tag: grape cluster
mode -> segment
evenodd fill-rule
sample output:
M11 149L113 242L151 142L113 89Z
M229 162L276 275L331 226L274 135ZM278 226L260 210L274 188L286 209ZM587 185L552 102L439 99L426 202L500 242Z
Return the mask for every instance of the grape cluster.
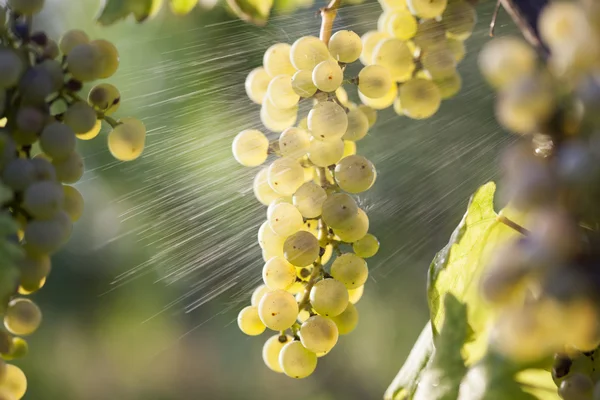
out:
M559 385L559 393L565 400L582 399L600 399L600 383L593 398L594 382L600 381L600 374L591 368L577 369L576 365L593 365L587 358L596 358L600 341L600 215L597 210L600 199L600 143L598 109L600 102L600 4L594 1L552 2L542 11L539 21L540 36L544 46L538 49L540 54L518 37L502 37L489 42L480 53L479 63L483 75L498 92L496 115L501 125L519 136L519 140L507 152L502 163L505 178L503 195L515 212L517 223L501 215L500 219L519 231L520 235L495 253L481 280L482 296L499 310L492 336L494 346L509 357L522 361L536 360L557 352L554 375Z
M111 77L119 67L119 54L114 45L106 40L92 40L81 30L68 31L57 43L41 31L32 30L32 16L43 8L44 0L9 0L6 6L0 6L0 185L7 200L0 203L2 215L16 222L19 228L18 234L8 239L18 245L24 254L17 263L15 272L2 262L2 287L0 303L6 330L0 330L0 400L20 399L26 391L26 379L20 369L3 361L25 356L28 344L20 337L32 334L40 325L42 317L39 307L25 296L37 291L44 286L51 269L51 255L64 246L71 234L72 224L82 216L84 204L82 194L70 184L76 183L84 174L84 164L81 155L76 151L77 140L90 140L99 135L103 120L113 127L107 137L109 150L118 160L132 160L138 157L144 148L146 132L143 123L133 118L125 118L117 122L109 116L119 108L120 93L112 84L100 83L90 89L87 100L79 97L85 83Z
M396 113L415 119L427 119L438 111L442 100L455 96L461 89L462 81L456 67L463 60L466 51L464 41L469 38L474 28L477 17L475 10L471 4L464 0L380 0L383 11L377 22L377 30L369 31L362 36L363 49L360 59L364 65L385 67L392 82L382 96L374 96L368 92L359 92L360 97L363 103L375 109L382 109L392 106Z
M259 335L267 328L278 333L266 341L263 351L264 363L272 370L296 378L308 377L316 368L317 358L325 355L335 346L339 336L352 332L359 321L355 303L360 299L369 272L365 259L376 254L380 245L376 237L369 233L369 218L353 196L369 189L376 180L376 169L370 161L356 153L356 142L364 138L376 119L376 112L368 107L351 103L343 87L345 66L359 59L363 43L355 32L343 30L322 39L310 36L300 38L291 45L283 43L274 44L265 53L262 67L254 69L247 77L246 90L250 99L261 106L260 117L264 126L274 133L271 140L259 130L243 130L233 141L233 155L244 166L254 167L263 164L272 153L275 157L270 165L259 170L253 184L255 196L267 207L267 219L257 232L265 263L262 273L264 283L252 293L251 304L239 312L238 323L241 330L248 335ZM373 97L384 95L391 84L387 71L379 66L364 67L359 78L359 90L369 93ZM297 124L299 102L309 102L308 115Z

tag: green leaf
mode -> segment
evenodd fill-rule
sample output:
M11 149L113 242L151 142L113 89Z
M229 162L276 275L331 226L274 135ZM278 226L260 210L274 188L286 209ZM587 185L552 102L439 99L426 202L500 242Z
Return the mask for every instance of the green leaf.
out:
M233 13L241 19L259 26L263 26L267 23L273 4L273 0L227 0L227 4Z
M133 15L137 22L142 22L150 17L155 15L162 6L163 0L105 0L105 1L96 20L102 25L107 26Z
M170 7L173 13L177 15L185 15L191 12L198 3L198 0L170 0Z

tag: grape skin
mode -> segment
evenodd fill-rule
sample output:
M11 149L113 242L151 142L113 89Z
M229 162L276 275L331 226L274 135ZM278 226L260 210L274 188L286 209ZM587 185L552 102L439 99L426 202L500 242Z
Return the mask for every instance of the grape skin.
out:
M367 234L361 239L353 243L353 250L358 257L365 258L369 258L374 256L378 252L379 248L379 242L375 236L371 234Z
M367 215L362 209L358 209L356 216L349 221L347 225L342 228L334 228L334 233L338 236L341 241L348 243L352 243L361 239L367 234L369 227L369 220Z
M308 127L313 137L318 140L329 141L334 141L343 137L348 127L348 118L344 109L333 101L318 102L311 110L308 115Z
M92 107L83 102L76 102L68 108L64 115L64 124L72 128L75 134L84 134L92 130L96 124L97 120L96 113Z
M329 50L323 41L318 38L311 36L306 36L300 38L295 41L291 48L290 55L291 62L297 70L307 70L311 71L321 62L327 60L331 57Z
M275 161L269 166L268 175L268 180L269 184L274 191L284 196L291 196L304 182L304 171L300 164L295 160L288 157L284 157Z
M279 373L283 373L283 370L280 365L279 360L279 356L283 348L286 344L291 342L294 339L288 335L276 335L269 338L265 343L263 347L262 354L263 360L266 366L273 371Z
M19 56L14 51L6 49L0 49L0 88L10 88L15 86L18 82L23 72L24 67L23 62Z
M64 185L62 186L64 197L62 207L65 212L69 215L70 219L74 222L78 221L82 215L84 210L84 199L81 193L73 186Z
M269 205L275 200L281 197L281 195L273 190L270 186L268 182L268 168L262 168L257 174L253 182L253 191L256 198L264 205Z
M53 160L52 163L55 169L57 178L60 181L64 183L71 184L76 183L83 176L84 170L84 164L82 158L77 152L73 152L64 159L58 160Z
M240 164L249 167L261 165L268 158L269 141L263 133L257 130L248 129L241 132L234 138L232 145L232 151L235 158Z
M254 306L248 306L243 309L239 313L237 318L238 326L243 333L250 336L255 336L259 335L265 331L266 327L260 320L258 312L258 308Z
M142 153L144 149L146 136L146 128L142 122L134 118L129 117L121 119L119 124L108 134L108 146L111 153L115 158L121 161L131 161L137 159Z
M31 184L24 193L23 207L36 219L51 219L60 209L64 200L64 193L62 188L59 183L51 181L42 181Z
M310 143L310 135L304 129L292 127L282 132L279 138L279 149L282 155L283 156L297 159L302 157L307 153Z
M347 194L343 193L333 193L327 197L322 206L322 219L329 227L336 228L342 228L351 224L354 218L356 218L358 211L358 207L355 200Z
M302 345L307 349L315 353L327 353L334 347L338 340L338 329L335 323L331 319L325 318L319 315L315 315L307 319L301 326L299 333Z
M310 301L312 306L316 312L327 317L333 317L342 313L347 307L349 300L349 295L345 285L334 279L329 278L318 281L310 291Z
M320 141L313 137L310 140L310 144L308 152L308 157L311 162L318 167L327 167L337 163L342 157L344 153L344 143L341 139L337 139L328 141Z
M323 204L327 197L326 191L322 187L311 181L303 184L296 192L293 197L293 202L304 218L315 218L321 215L322 208Z
M275 290L279 289L286 290L293 284L296 279L296 269L282 257L273 257L267 261L263 268L262 274L264 282L270 290Z
M344 30L340 30L333 34L329 42L329 50L334 59L340 62L347 63L351 63L357 60L360 56L363 47L361 39L355 32Z
M262 104L266 95L268 86L271 80L271 78L263 67L257 67L250 72L247 77L245 83L245 89L248 96L254 103L258 104Z
M110 115L117 111L120 105L120 92L114 85L107 83L103 83L94 86L90 91L88 95L88 103L97 111L105 114L106 115Z
M279 75L288 75L292 76L296 71L290 60L291 45L284 43L276 43L267 49L263 58L263 66L266 72L273 78Z
M293 341L286 344L282 349L279 356L279 362L282 369L285 374L293 378L300 379L304 378L312 374L316 368L317 362L317 357L315 353L308 350L298 341Z
M374 184L376 175L374 165L364 157L357 155L353 155L344 158L336 165L334 174L336 182L340 187L343 190L350 193L360 193L366 191Z
M0 390L4 390L11 394L15 400L19 400L25 395L27 388L27 380L25 375L21 369L16 366L11 364L6 364L6 373L4 379L0 383ZM11 398L6 400L12 400Z
M441 95L439 90L433 82L419 78L415 78L405 83L400 87L398 100L402 107L404 114L413 119L425 119L430 117L436 113L440 106L441 102Z
M338 329L339 335L345 335L350 333L356 328L359 319L359 315L353 303L349 302L345 310L340 314L338 316L332 317L332 320L336 325Z
M331 274L333 278L345 285L347 289L355 289L364 285L364 284L368 278L368 272L367 263L361 258L351 253L347 253L338 257L333 263L331 267Z
M283 290L275 290L264 294L259 303L258 307L258 311L260 318L264 325L270 329L277 331L285 330L291 327L295 323L298 313L298 305L293 295Z
M300 97L294 90L292 86L292 77L289 75L277 75L270 82L267 89L267 97L275 107L283 109L288 109L295 106L299 102Z
M365 67L359 72L358 79L359 79L358 86L359 91L366 96L374 99L383 97L389 91L392 84L392 78L388 69L378 65L370 65Z
M318 258L320 247L317 238L311 233L304 231L300 231L286 238L283 247L283 252L286 260L297 267L305 267L312 264Z
M299 210L294 205L287 203L281 203L268 208L268 220L271 228L279 237L287 237L301 229L303 225L303 218Z
M76 29L67 31L60 39L59 42L59 46L60 50L64 55L68 55L72 49L76 46L80 44L85 44L90 42L89 36L84 31Z
M333 92L340 87L343 80L343 73L337 62L333 60L325 60L320 63L313 69L312 78L314 85L320 90L324 92Z
M292 87L296 94L297 94L301 97L306 98L312 97L316 92L317 88L313 82L312 72L308 70L299 70L293 75L292 80Z
M7 330L15 335L24 336L29 335L36 331L41 323L42 317L39 307L29 299L19 298L9 302L4 317L4 324Z

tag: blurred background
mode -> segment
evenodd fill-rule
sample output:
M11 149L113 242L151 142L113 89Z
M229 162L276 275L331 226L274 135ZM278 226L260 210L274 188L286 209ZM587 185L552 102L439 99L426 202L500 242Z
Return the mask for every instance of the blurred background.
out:
M479 4L479 26L467 42L468 54L460 66L464 88L456 98L444 102L440 112L429 121L415 121L396 116L391 109L380 113L378 122L367 137L358 143L359 152L374 162L378 170L377 184L359 200L369 213L372 232L381 240L380 254L368 260L371 274L358 308L361 322L353 333L342 338L330 355L320 359L315 375L298 382L266 369L260 353L268 334L250 339L238 330L235 318L261 280L262 261L255 234L267 211L255 200L251 190L254 171L237 165L230 153L231 139L243 128L260 127L259 108L246 98L243 84L246 74L261 63L264 50L277 41L293 42L299 36L318 33L320 21L314 11L321 5L274 18L262 29L234 19L220 5L211 10L196 9L186 17L175 17L166 8L154 19L141 25L129 20L104 29L93 22L100 5L98 0L47 0L46 10L35 22L56 37L73 28L85 29L92 37L113 40L121 54L121 69L111 82L121 88L122 104L117 116L135 115L144 121L150 132L144 157L131 163L114 162L106 147L106 131L95 141L78 143L88 170L78 186L86 198L86 209L67 248L53 258L53 271L44 289L33 296L45 315L41 329L29 339L30 356L18 363L30 378L26 399L62 399L177 400L181 399L242 400L263 399L360 400L379 399L402 364L428 317L425 293L426 270L436 251L443 247L466 208L468 197L478 186L495 177L498 155L511 139L493 120L493 96L477 70L476 52L487 39L494 2ZM371 1L341 9L335 28L350 28L360 34L375 28L381 9L378 3ZM502 12L495 30L502 35L516 32ZM357 99L355 89L347 87L352 99Z

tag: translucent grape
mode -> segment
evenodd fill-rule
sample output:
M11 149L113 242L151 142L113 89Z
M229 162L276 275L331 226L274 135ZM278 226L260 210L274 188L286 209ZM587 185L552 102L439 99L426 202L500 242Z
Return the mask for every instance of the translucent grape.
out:
M324 222L330 227L335 228L339 228L351 225L353 219L357 217L358 207L355 200L350 195L343 193L331 193L324 202L322 208L322 217Z
M319 256L320 248L317 238L311 233L304 231L300 231L286 238L283 247L284 255L287 261L298 267L304 267L312 264L317 258Z
M103 70L102 55L98 46L95 46L89 43L85 43L77 45L71 49L67 56L67 68L74 78L83 82L92 81L98 79Z
M348 225L342 228L338 228L334 229L335 234L339 237L341 241L348 243L352 243L363 238L367 234L369 227L369 220L366 214L363 210L359 209L356 218L351 219Z
M368 277L368 271L367 264L363 259L356 255L351 253L347 253L338 257L333 263L331 267L331 274L333 278L345 285L347 289L355 289L364 285Z
M442 79L454 75L456 72L456 61L453 53L447 46L439 46L434 48L429 49L422 54L421 60L423 68L425 68L433 79Z
M364 285L354 289L350 289L348 290L349 296L349 302L352 304L356 304L361 298L364 292Z
M74 151L68 156L64 159L58 160L53 160L52 164L54 167L56 172L56 176L59 181L64 183L71 184L76 183L83 176L84 170L84 165L83 161L81 157L78 153Z
M454 74L448 77L439 80L435 80L434 82L438 88L442 99L448 99L454 96L459 93L462 86L462 79L459 73L455 72Z
M374 165L368 160L365 157L357 155L353 155L344 158L340 161L338 163L335 168L335 180L342 190L351 193L360 193L369 189L373 184L375 180L376 174Z
M36 14L41 11L44 5L45 0L8 0L8 6L15 12L19 14L26 15L31 15Z
M16 158L8 162L2 172L2 183L14 190L14 191L19 192L23 191L34 182L36 177L35 173L35 169L32 163L28 159Z
M342 106L348 107L352 104L349 100L348 94L342 85L335 90L335 96L339 102Z
M359 79L358 86L359 91L364 95L371 98L379 98L385 96L389 91L392 84L392 78L389 70L381 65L368 65L359 72L358 79Z
M262 298L267 292L271 291L265 284L258 286L253 292L251 296L251 305L254 306L258 306L259 303Z
M343 158L352 155L356 154L357 148L356 143L352 141L344 140L344 151L342 159Z
M488 82L493 86L498 88L503 87L523 77L534 73L536 66L536 53L527 43L518 38L507 36L488 41L483 47L479 54L478 61L480 70Z
M295 73L292 78L292 87L295 93L301 97L306 98L313 96L316 92L317 88L313 82L312 72L308 70L300 70Z
M281 367L279 362L279 358L281 351L286 344L292 342L293 338L288 335L276 335L269 338L265 343L263 347L262 354L263 360L268 368L275 372L283 373L283 369Z
M98 77L102 79L108 78L112 76L117 70L119 66L119 54L117 48L110 42L106 40L100 39L98 40L90 41L90 45L98 49L99 57L98 61L100 66L98 73Z
M17 127L21 132L26 133L31 133L38 134L42 129L46 123L47 115L46 115L36 108L32 107L21 107L17 112L16 121Z
M584 375L580 373L574 373L561 382L558 392L562 399L567 400L579 400L590 399L593 393L594 388L594 384L589 376Z
M32 220L26 225L24 233L25 247L27 251L34 255L42 255L51 254L55 252L65 243L65 239L69 237L71 227L65 225L64 216L70 221L68 217L63 211L59 211L52 219L44 220Z
M283 371L287 376L298 379L304 378L312 374L316 368L317 362L317 357L315 353L310 351L303 346L301 342L297 341L293 341L283 346L280 353L279 360L280 365Z
M456 39L448 38L447 43L448 47L452 53L457 63L460 63L464 58L466 54L466 48L464 42L461 41Z
M29 299L19 298L9 301L4 317L4 324L7 330L15 335L24 336L31 334L41 325L42 315L38 306Z
M239 329L245 334L251 336L255 336L259 335L264 332L266 328L259 317L258 308L254 306L248 306L243 309L239 312L237 319Z
M341 30L333 34L329 42L329 51L333 58L340 62L347 63L351 63L357 60L361 54L363 45L360 37L355 32L347 30Z
M381 6L384 10L397 10L395 9L403 10L407 10L408 8L407 3L406 5L406 0L379 0L379 2Z
M301 165L294 159L288 157L284 157L275 161L270 165L268 173L268 182L272 189L278 193L285 196L291 196L304 182L304 171Z
M313 136L310 141L308 156L311 162L318 167L327 167L336 163L342 158L344 150L344 142L340 139L325 141L316 140Z
M261 121L266 128L275 132L280 132L294 125L297 119L298 105L288 109L279 109L272 105L268 98L265 98L260 111L260 115Z
M29 347L28 349L28 344L23 338L17 337L13 337L12 340L10 352L6 354L2 354L2 358L5 360L11 360L25 357L28 353ZM5 391L9 391L5 388L3 386L0 390ZM12 400L16 398L11 396L10 399L2 399L5 400ZM7 376L6 370L4 376L4 378L8 377ZM0 382L0 386L2 385Z
M232 145L232 150L234 157L239 164L249 167L261 165L268 158L269 141L263 133L257 130L251 129L240 132L234 139Z
M308 115L308 127L313 137L319 140L334 141L343 137L348 127L348 119L345 110L337 104L331 101L324 101L316 104L311 110Z
M368 132L369 126L369 121L363 110L356 108L349 111L347 115L348 125L347 129L343 137L344 140L351 141L357 141L365 137Z
M339 88L343 80L343 73L338 63L334 60L325 60L320 63L313 69L312 78L314 85L320 90L324 92L332 92Z
M370 234L366 234L363 238L353 243L353 250L355 254L359 257L364 258L369 258L373 256L378 252L380 245L378 239L374 235Z
M66 32L61 38L59 42L59 46L60 50L64 55L68 55L72 49L78 45L82 44L86 44L90 42L89 36L83 31L78 29L74 29Z
M84 201L83 197L79 191L75 188L71 186L63 185L63 196L64 198L62 206L64 211L68 214L72 221L74 222L78 221L83 213L84 207Z
M414 37L416 34L418 26L416 18L409 12L404 10L395 10L390 13L385 27L385 31L394 37L398 39L406 41Z
M444 26L439 22L433 19L429 19L420 22L417 28L417 32L413 39L416 45L423 50L437 46L444 43L446 40L446 32Z
M400 88L398 98L403 110L404 114L413 119L423 119L428 118L435 114L439 108L441 103L441 95L439 90L433 82L420 78L412 79L405 83Z
M115 127L108 135L108 146L111 153L117 160L124 161L129 161L137 159L142 153L145 145L146 133L146 128L142 122L134 118L124 118L118 121L121 123Z
M332 321L334 322L338 329L339 335L345 335L351 333L356 327L358 323L359 316L355 306L351 303L348 303L346 309L340 314L338 316L332 317Z
M262 168L257 174L253 182L253 191L255 196L261 203L265 205L269 205L273 201L281 197L281 195L276 192L272 189L268 183L268 168Z
M296 192L293 196L293 203L304 218L315 218L321 215L322 208L323 204L327 197L326 191L320 186L311 181L303 184Z
M269 223L273 231L278 235L282 237L286 237L300 230L303 225L303 219L301 213L294 205L287 203L281 203L276 205L271 209L269 211L268 216Z
M369 127L371 127L376 123L377 119L377 114L376 110L375 110L370 107L366 105L359 105L358 108L360 110L364 113L367 118L369 123Z
M93 129L97 121L96 113L93 108L84 102L76 102L70 106L65 113L63 122L73 130L76 134L84 134Z
M333 317L342 313L347 307L349 300L348 292L344 284L334 279L329 278L318 281L313 287L310 292L310 300L312 306L316 312L327 317Z
M10 88L15 86L19 81L19 79L24 71L24 65L21 59L13 50L5 49L0 49L0 88Z
M315 315L307 319L301 326L299 333L302 345L307 349L315 353L329 352L336 344L339 336L337 326L332 320L319 315Z
M272 79L267 88L267 96L271 102L271 104L278 108L284 109L288 109L295 106L299 102L300 97L294 90L292 86L292 79L290 75L278 75Z
M303 157L308 151L310 143L310 135L304 129L292 127L282 132L279 138L279 149L282 156L297 159Z
M271 78L263 67L257 67L250 72L247 77L245 81L245 89L247 94L251 101L257 104L262 104L267 91L268 86L271 80Z
M44 279L49 275L51 268L51 264L50 257L46 255L38 255L26 253L25 257L21 259L18 265L20 274L20 287L30 293L36 291L39 287L39 282Z
M97 111L106 115L110 115L117 111L120 105L121 96L119 90L114 85L107 83L102 83L94 86L90 91L88 95L88 103Z
M37 219L50 219L60 210L64 201L64 195L62 187L59 183L52 181L40 181L32 184L27 188L24 195L23 206L31 216Z
M297 70L307 70L311 71L321 62L327 60L331 57L329 50L323 41L316 37L310 36L304 36L295 41L291 48L290 56L291 62Z
M374 49L380 41L391 36L385 32L375 31L367 31L361 38L363 46L362 52L360 58L361 63L364 65L370 65L372 62L372 55Z
M447 4L447 0L407 0L407 4L411 12L418 17L426 19L430 18L434 18L439 16L443 13L445 9Z
M298 313L298 305L293 295L283 290L276 290L265 293L259 303L258 311L261 321L270 329L278 331L284 330L289 328L295 323Z
M75 135L78 139L85 140L89 140L93 139L98 136L101 130L102 126L102 120L97 119L95 123L92 129L91 129L87 132L80 134Z
M0 383L0 390L4 390L13 395L14 400L18 400L22 398L25 394L27 390L27 380L25 375L21 369L16 366L11 364L6 364L6 373L4 379ZM11 398L6 400L12 400Z
M269 289L274 290L280 289L285 290L289 288L296 280L296 270L294 266L289 263L282 257L273 257L267 261L263 268L262 273L263 280Z
M463 41L470 37L477 22L477 15L473 6L466 1L460 0L448 4L442 15L442 22L447 32L448 36Z
M554 49L567 45L573 46L575 42L579 41L588 36L593 34L590 30L587 13L579 3L554 2L543 8L539 18L539 31L541 37L547 45Z
M290 61L290 55L291 45L284 43L276 43L267 49L263 58L263 66L265 70L272 78L281 75L288 75L292 76L296 71L296 70Z
M285 238L278 236L271 228L267 220L259 227L258 236L258 241L260 246L269 253L275 256L283 256L283 249Z

